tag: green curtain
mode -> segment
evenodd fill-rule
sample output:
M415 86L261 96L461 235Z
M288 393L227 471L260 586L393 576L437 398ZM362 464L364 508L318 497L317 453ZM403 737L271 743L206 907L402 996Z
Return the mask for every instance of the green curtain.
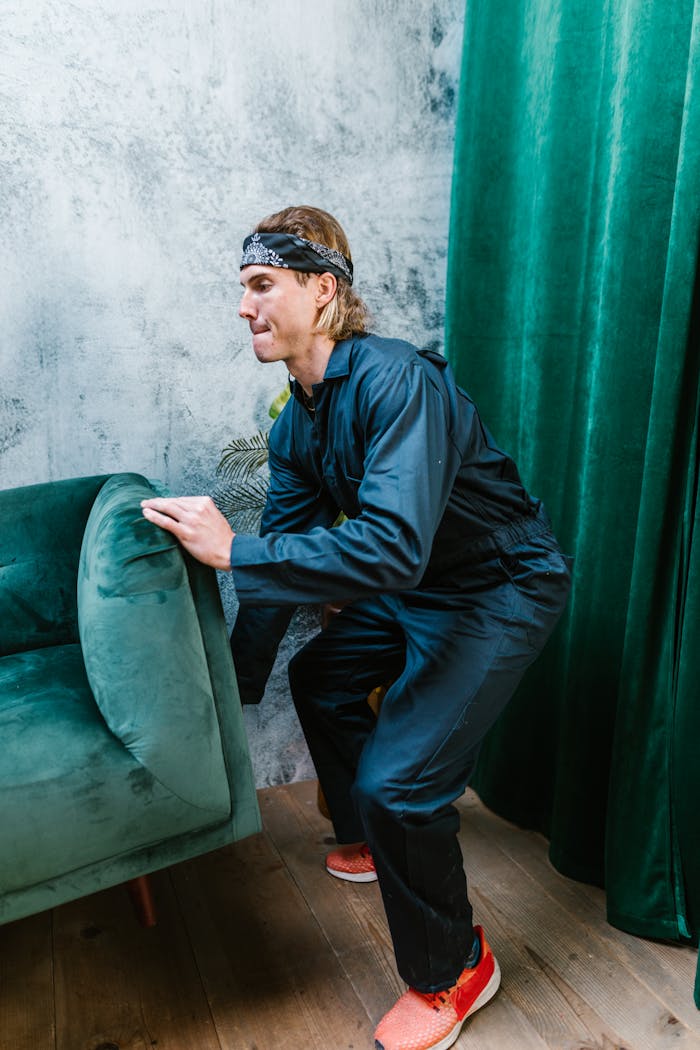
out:
M700 363L696 274L700 225L700 1L687 0L468 0L452 199L445 352L498 440L517 459L527 486L544 500L564 548L575 556L574 587L565 619L483 747L474 785L486 803L511 820L543 831L551 840L551 860L565 875L606 886L610 922L632 933L697 942L700 917L700 537L698 526L698 374Z

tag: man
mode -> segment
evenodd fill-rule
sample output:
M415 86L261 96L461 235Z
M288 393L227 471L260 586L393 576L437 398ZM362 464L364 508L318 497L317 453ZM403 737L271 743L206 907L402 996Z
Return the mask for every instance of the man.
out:
M378 878L400 972L410 987L378 1025L375 1045L382 1050L444 1050L457 1039L463 1020L495 996L501 975L481 927L473 925L457 832L459 819L453 803L465 791L481 741L551 632L565 604L570 581L568 563L560 551L540 502L527 495L512 460L496 446L471 400L457 386L442 356L366 333L366 308L352 289L353 271L347 239L337 221L319 209L300 207L269 216L243 244L240 315L249 323L257 359L287 363L293 394L270 433L270 488L259 537L235 534L208 498L146 500L143 514L177 536L192 554L216 568L232 570L241 606L231 641L243 700L259 701L280 639L297 603L334 602L343 610L293 658L290 667L291 691L334 825L339 847L325 859L329 874L358 883ZM374 686L391 683L376 719L365 699ZM341 509L349 520L332 529Z

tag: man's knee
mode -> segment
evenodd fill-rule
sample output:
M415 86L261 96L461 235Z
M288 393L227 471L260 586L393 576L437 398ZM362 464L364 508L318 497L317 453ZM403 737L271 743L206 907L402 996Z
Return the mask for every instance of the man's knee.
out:
M366 819L371 821L373 817L400 819L405 804L406 792L389 777L385 768L380 765L361 761L352 788L353 801L359 813Z
M454 792L445 785L439 785L429 780L422 781L414 772L400 772L390 767L386 755L379 757L378 761L365 761L367 756L363 755L352 789L353 801L363 820L370 825L389 821L404 827L423 827L447 820L458 827L459 817L452 803L461 792Z

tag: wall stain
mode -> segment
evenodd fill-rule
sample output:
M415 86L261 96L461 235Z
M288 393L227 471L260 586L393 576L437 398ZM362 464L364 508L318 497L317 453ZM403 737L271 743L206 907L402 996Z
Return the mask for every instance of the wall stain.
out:
M443 70L439 71L430 66L427 77L427 89L431 113L443 120L451 119L456 107L456 88L450 77Z
M24 433L30 428L30 415L26 403L19 397L0 396L0 455L19 444Z

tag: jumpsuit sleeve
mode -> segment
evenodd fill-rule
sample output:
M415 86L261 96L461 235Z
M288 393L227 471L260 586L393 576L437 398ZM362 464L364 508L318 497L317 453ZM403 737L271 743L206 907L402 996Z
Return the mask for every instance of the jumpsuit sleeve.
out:
M256 704L261 700L274 663L279 645L286 631L297 604L296 600L275 605L247 599L239 593L240 604L230 641L241 701L245 704ZM287 532L302 531L321 524L330 526L338 515L338 510L316 486L293 469L275 449L275 441L271 435L270 446L270 466L271 480L261 524L260 537L277 530ZM233 541L232 547L249 537L238 534ZM283 600L281 595L276 594L276 602Z
M356 415L364 431L364 472L358 488L359 514L336 529L317 526L301 536L276 527L260 537L236 537L231 548L234 583L241 600L261 604L348 601L383 592L410 589L419 583L429 559L433 541L462 459L449 433L447 404L442 392L417 360L403 363L400 372L389 375L381 368L365 376L357 391Z

